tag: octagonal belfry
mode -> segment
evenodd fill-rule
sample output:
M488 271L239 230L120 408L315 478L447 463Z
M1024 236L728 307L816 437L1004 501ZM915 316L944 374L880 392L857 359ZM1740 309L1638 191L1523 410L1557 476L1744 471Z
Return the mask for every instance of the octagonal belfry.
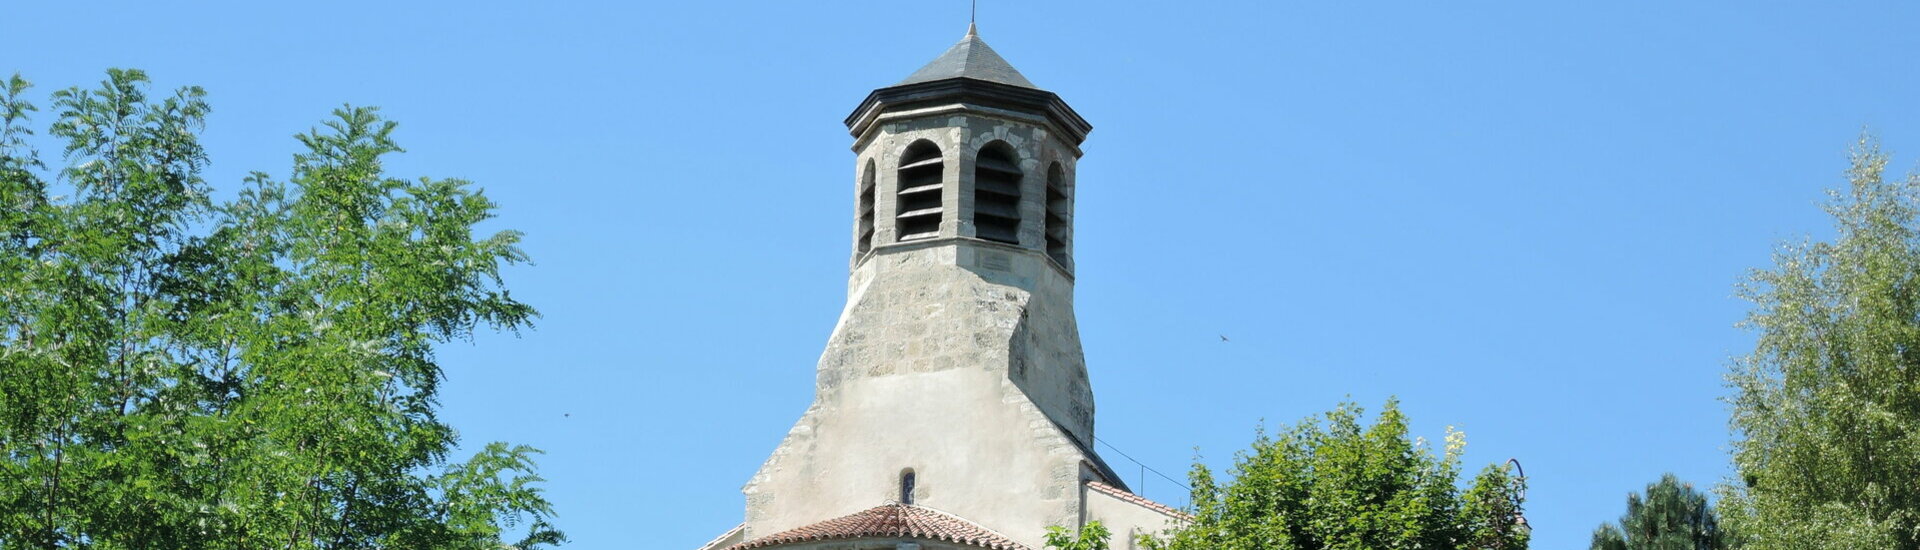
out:
M847 304L818 363L815 401L745 487L746 521L704 546L703 550L763 548L949 548L1030 549L1042 547L1046 528L1100 520L1115 532L1114 548L1128 548L1135 533L1155 533L1185 518L1179 512L1132 494L1094 451L1094 404L1073 310L1075 168L1091 126L1055 94L1039 89L990 48L971 25L961 41L900 83L873 91L847 119L856 156L852 253Z

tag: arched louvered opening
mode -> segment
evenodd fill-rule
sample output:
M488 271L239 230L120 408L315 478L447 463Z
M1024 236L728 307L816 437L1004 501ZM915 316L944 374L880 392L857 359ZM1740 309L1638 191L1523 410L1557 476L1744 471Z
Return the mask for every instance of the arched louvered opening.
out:
M857 203L857 228L856 245L858 254L864 254L872 250L875 228L875 203L877 182L876 173L876 163L870 159L866 165L860 180Z
M1064 190L1065 181L1064 170L1060 163L1054 161L1048 170L1046 190L1046 205L1045 228L1047 254L1063 266L1068 265L1067 250L1070 226L1067 222L1069 206L1068 198Z
M974 174L975 190L973 210L973 219L977 237L988 240L1018 244L1020 186L1022 175L1012 148L1004 142L997 141L987 145L977 154Z
M942 213L943 167L943 158L938 146L928 140L920 140L908 146L899 160L896 226L899 241L904 241L936 237L939 232Z

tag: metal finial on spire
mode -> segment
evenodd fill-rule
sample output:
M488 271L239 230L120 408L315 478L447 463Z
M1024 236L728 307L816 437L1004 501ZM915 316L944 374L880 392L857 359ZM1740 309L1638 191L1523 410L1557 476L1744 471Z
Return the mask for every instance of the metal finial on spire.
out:
M967 37L977 37L976 23L977 13L977 8L978 0L972 0L970 6L969 27L967 33Z

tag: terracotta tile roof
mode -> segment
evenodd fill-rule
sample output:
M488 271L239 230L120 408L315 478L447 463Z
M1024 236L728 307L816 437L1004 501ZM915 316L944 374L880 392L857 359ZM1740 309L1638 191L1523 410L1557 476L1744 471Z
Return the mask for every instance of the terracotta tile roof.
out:
M1179 510L1098 481L1088 481L1087 486L1091 489L1114 497L1124 501L1138 505L1182 521L1193 521L1192 516Z
M915 505L888 504L853 514L812 524L733 545L724 550L743 550L806 542L868 538L909 538L935 540L968 545L991 550L1031 550L1025 546L977 524L947 513Z

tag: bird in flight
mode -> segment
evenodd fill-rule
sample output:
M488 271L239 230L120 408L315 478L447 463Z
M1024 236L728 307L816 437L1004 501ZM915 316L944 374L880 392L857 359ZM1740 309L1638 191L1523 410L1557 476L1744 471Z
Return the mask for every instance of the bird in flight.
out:
M1220 340L1223 342L1230 342L1230 341L1227 336L1221 335L1220 336Z

